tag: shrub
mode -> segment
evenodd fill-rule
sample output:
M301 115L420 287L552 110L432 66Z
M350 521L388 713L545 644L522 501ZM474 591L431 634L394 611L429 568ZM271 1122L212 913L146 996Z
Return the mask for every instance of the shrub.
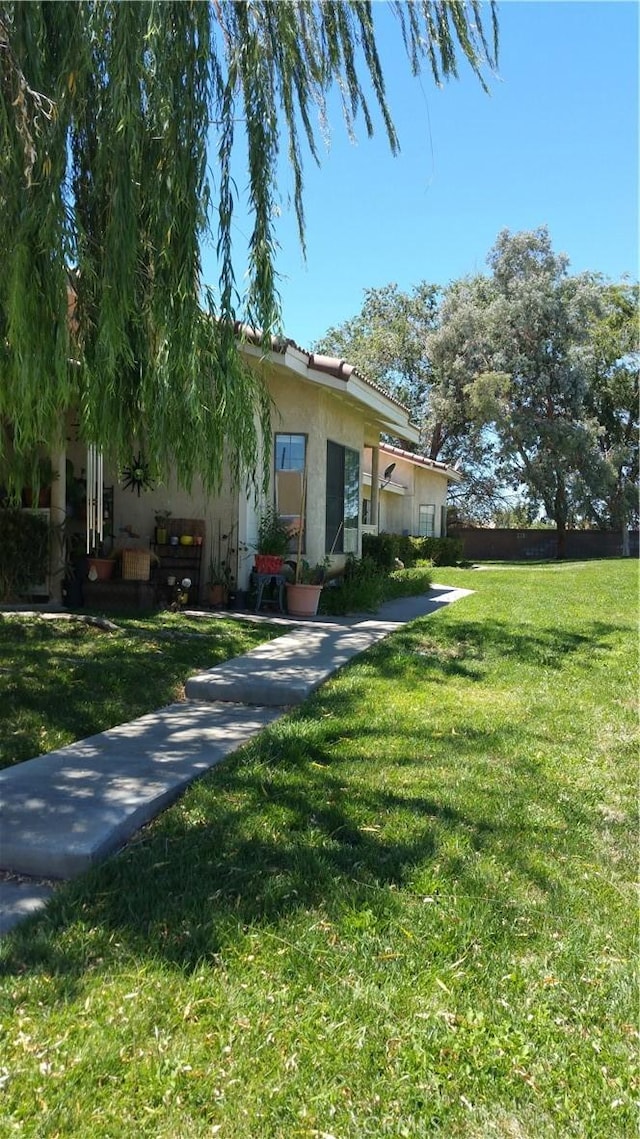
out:
M12 601L29 591L29 586L44 580L47 576L49 565L49 524L40 516L14 508L0 508L0 602Z
M429 590L432 580L432 573L429 566L419 566L411 568L394 571L384 579L384 600L391 600L402 597L415 596L423 594Z
M340 580L325 587L320 600L320 612L337 615L355 612L376 612L384 599L385 574L371 557L356 558L352 555L348 555L343 576Z
M320 608L321 613L339 615L356 612L376 612L384 601L406 596L416 596L424 593L431 587L431 567L423 566L388 573L382 570L371 557L364 557L360 560L349 554L343 576L339 583L332 583L325 588L321 597Z
M407 569L413 566L419 561L428 559L435 565L455 565L462 559L463 553L462 539L443 537L418 537L399 535L383 532L377 535L364 534L362 541L363 556L371 557L378 566L388 571L393 570L396 557L402 561Z
M461 539L448 537L430 537L428 538L411 538L412 543L415 543L416 551L416 558L422 558L430 560L433 564L442 566L455 565L463 558L463 545Z
M362 551L363 559L370 559L380 568L388 571L393 569L398 547L398 535L382 532L378 534L362 534Z

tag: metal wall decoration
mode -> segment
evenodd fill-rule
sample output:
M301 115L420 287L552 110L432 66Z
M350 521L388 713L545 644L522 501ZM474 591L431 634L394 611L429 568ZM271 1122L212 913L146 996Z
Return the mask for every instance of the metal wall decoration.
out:
M123 489L130 489L135 492L140 496L142 490L152 490L154 484L150 474L149 465L140 452L134 457L129 465L123 468L121 475Z

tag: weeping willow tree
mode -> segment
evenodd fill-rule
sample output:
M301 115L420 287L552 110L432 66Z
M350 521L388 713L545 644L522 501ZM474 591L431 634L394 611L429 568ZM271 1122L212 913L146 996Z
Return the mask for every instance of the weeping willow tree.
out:
M371 4L356 2L106 2L28 0L0 5L0 432L0 450L14 472L37 445L61 443L65 413L73 407L83 441L101 445L116 462L131 454L133 441L157 472L174 471L185 486L198 472L211 490L220 484L223 460L238 472L255 469L259 434L268 424L269 402L260 381L242 365L233 329L238 318L264 330L265 339L278 329L274 220L281 150L287 155L300 234L304 242L303 150L318 160L317 135L323 124L327 92L338 85L349 130L360 116L370 135L375 107L394 152L399 147L387 102ZM457 74L457 59L466 58L484 86L485 69L496 66L497 26L494 5L438 0L393 6L412 71L427 67L437 82ZM240 298L234 275L232 224L238 196L231 169L244 148L251 218L248 287ZM219 279L215 293L201 285L201 243L212 233L217 243Z

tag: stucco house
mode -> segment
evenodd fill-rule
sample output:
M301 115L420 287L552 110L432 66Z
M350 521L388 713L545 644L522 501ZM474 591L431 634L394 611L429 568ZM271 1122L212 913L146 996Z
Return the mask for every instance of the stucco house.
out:
M460 483L463 475L444 463L386 443L380 443L378 469L379 498L377 516L374 512L372 502L372 472L371 451L365 450L363 476L363 508L362 512L363 532L382 532L427 537L446 537L447 488L449 483Z
M308 352L292 340L273 340L269 353L249 335L241 341L241 350L249 366L264 374L273 402L269 463L272 473L270 493L280 515L299 520L303 474L306 467L306 507L304 513L304 557L313 564L326 558L339 567L348 553L361 554L362 532L386 531L442 535L448 482L460 477L447 466L381 442L384 435L415 445L419 437L405 407L344 360ZM262 504L256 501L252 490L227 485L212 499L197 480L188 494L172 481L139 494L124 486L117 473L105 464L102 476L104 491L97 506L114 544L153 548L156 512L170 510L175 529L180 529L179 519L203 541L197 552L200 565L191 596L193 602L205 599L210 556L217 557L219 536L233 533L233 572L239 588L248 587ZM65 454L53 457L59 476L52 484L52 521L67 515L67 529L80 528L70 515L68 473L73 470L74 482L87 480L89 458L83 445L69 437ZM57 587L52 577L52 594Z

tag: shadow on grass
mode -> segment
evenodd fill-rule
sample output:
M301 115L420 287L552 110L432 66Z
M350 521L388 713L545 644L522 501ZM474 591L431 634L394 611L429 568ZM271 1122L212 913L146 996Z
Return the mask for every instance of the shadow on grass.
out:
M445 678L455 676L476 680L484 675L483 663L497 656L514 662L554 669L562 669L569 657L610 648L609 639L620 634L620 626L593 621L580 633L552 626L534 628L514 622L485 619L478 622L457 621L450 626L444 623L438 625L437 640L433 637L434 629L424 621L416 622L370 650L370 658L384 675L395 676L404 672L409 658L428 675L434 673Z
M82 739L166 705L179 697L182 683L194 671L211 667L247 651L268 636L263 630L250 631L221 625L204 637L193 638L177 629L166 631L160 628L136 628L124 628L117 635L82 624L27 624L0 622L0 660L7 663L0 671L0 767L35 757L47 749L47 738L71 740Z
M14 931L2 971L12 973L34 968L58 976L51 989L66 999L83 985L83 973L108 961L114 941L121 957L143 961L149 957L190 973L204 960L224 959L252 928L279 929L291 916L316 909L339 922L346 911L366 909L386 920L401 911L400 890L465 894L492 916L495 942L505 939L532 895L552 895L558 886L558 868L547 853L579 832L583 856L589 817L542 780L536 762L518 763L518 788L504 788L499 758L493 780L471 777L466 810L455 804L454 788L480 748L487 756L512 747L511 731L480 732L458 742L450 776L442 779L442 794L412 793L388 787L393 762L371 780L365 757L345 760L334 754L335 737L331 727L318 731L316 702L293 716L286 737L276 727L190 790L181 802L119 854L80 880L60 888L45 916ZM447 750L425 729L420 742L442 762ZM546 813L545 822L527 817L531 802ZM311 726L317 738L309 745L295 736ZM478 860L486 857L492 873L486 874Z
M123 956L144 961L148 956L185 971L234 951L250 928L276 928L298 913L318 909L338 922L346 909L400 913L400 891L465 894L491 916L497 947L536 896L555 904L567 861L589 857L594 816L566 791L566 772L557 776L533 756L545 754L550 742L544 726L480 728L469 719L460 724L455 740L442 738L436 723L369 725L365 717L366 672L413 681L415 667L439 683L451 675L480 679L486 661L512 653L517 663L558 669L569 656L602 648L619 629L597 621L579 635L547 627L531 632L489 620L439 625L437 633L423 621L396 634L342 671L341 678L200 782L123 852L77 882L60 889L43 918L18 928L6 945L4 971L42 970L56 975L60 996L81 987L84 972L108 961L114 942ZM410 790L402 782L414 765L416 778Z

